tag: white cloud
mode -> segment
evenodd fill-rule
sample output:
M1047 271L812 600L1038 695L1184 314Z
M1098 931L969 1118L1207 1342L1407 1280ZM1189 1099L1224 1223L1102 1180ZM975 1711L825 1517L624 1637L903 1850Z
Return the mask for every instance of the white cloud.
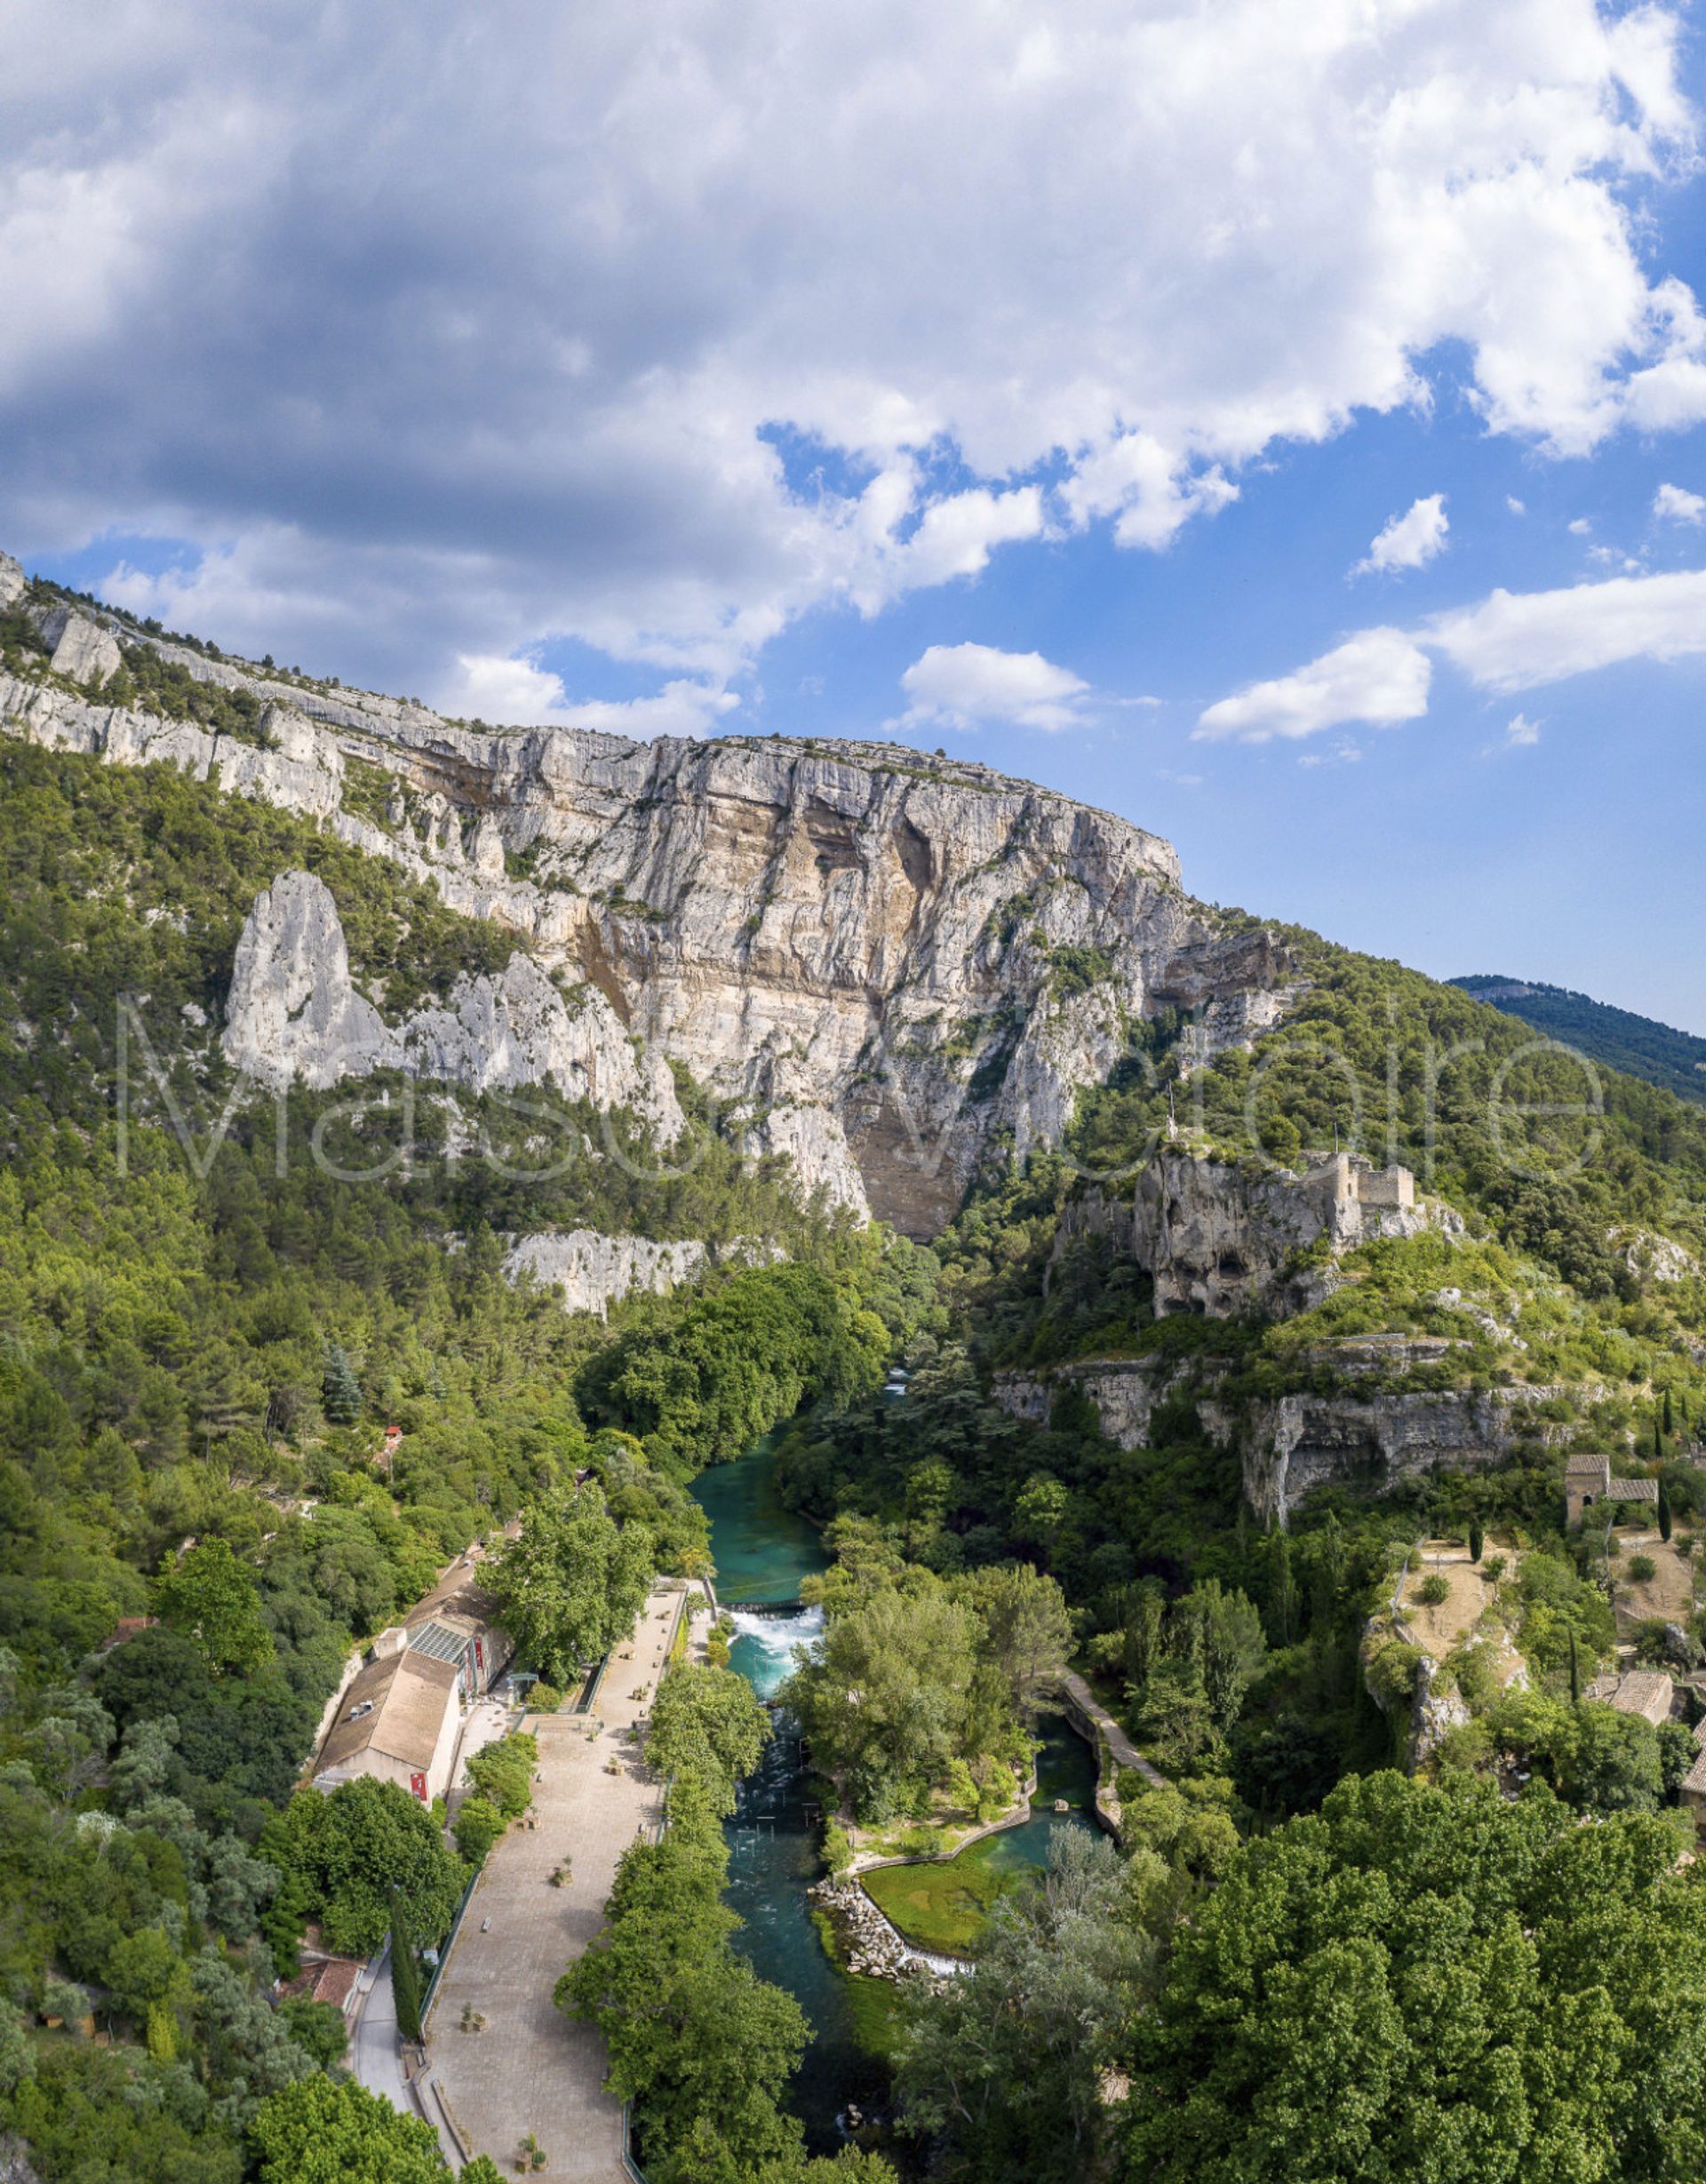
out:
M1706 497L1670 483L1661 483L1654 496L1652 511L1654 517L1697 526L1706 520Z
M1518 712L1506 724L1505 739L1507 747L1532 747L1541 741L1541 725Z
M1497 589L1472 606L1434 616L1411 633L1383 626L1359 633L1289 676L1257 682L1209 706L1201 715L1195 736L1262 742L1276 736L1302 737L1354 720L1383 726L1422 716L1428 709L1431 650L1442 652L1478 687L1509 694L1638 658L1663 663L1706 655L1706 570L1632 575L1527 594ZM1537 742L1540 728L1519 713L1508 725L1507 739L1517 745Z
M1287 8L1252 0L1189 9L1064 0L1044 18L1022 7L808 11L779 0L566 11L544 0L467 13L447 44L402 0L314 15L312 35L285 38L267 12L200 0L121 0L95 12L13 0L0 91L0 539L35 554L112 531L185 538L210 555L227 642L282 601L266 641L365 678L454 677L458 657L508 658L554 635L715 682L813 606L844 601L868 613L917 587L975 578L1000 546L1090 523L1151 549L1229 501L1264 453L1428 398L1428 359L1463 355L1486 426L1552 452L1582 454L1623 426L1667 430L1706 418L1706 320L1640 225L1656 188L1689 171L1694 121L1680 89L1676 6L1500 0L1495 36L1472 0Z
M1438 493L1416 499L1407 512L1391 518L1372 542L1367 556L1357 565L1355 574L1419 568L1445 551L1449 526L1444 509L1445 494Z
M697 737L710 732L721 716L738 706L737 696L710 685L682 680L672 681L655 695L627 700L570 701L561 677L524 658L461 655L455 672L434 695L441 709L451 716L484 721L493 726L544 725L591 729L641 739L662 736Z
M1441 650L1480 687L1511 693L1638 658L1666 662L1706 653L1706 571L1681 571L1614 579L1519 595L1498 588L1479 605L1434 618L1421 640Z
M1199 738L1230 738L1256 743L1280 737L1300 737L1351 721L1383 727L1414 719L1426 712L1431 667L1427 657L1404 631L1379 626L1359 634L1288 676L1257 682L1204 710L1194 734Z
M986 722L1049 730L1064 729L1081 722L1090 687L1078 676L1035 652L1012 653L971 642L952 646L933 645L901 675L901 684L911 702L900 726L969 729Z
M1506 506L1509 512L1519 516L1526 514L1526 505L1521 499L1512 496L1506 496Z
M1583 516L1570 521L1566 526L1568 532L1573 536L1584 537L1590 535L1592 526L1590 521Z

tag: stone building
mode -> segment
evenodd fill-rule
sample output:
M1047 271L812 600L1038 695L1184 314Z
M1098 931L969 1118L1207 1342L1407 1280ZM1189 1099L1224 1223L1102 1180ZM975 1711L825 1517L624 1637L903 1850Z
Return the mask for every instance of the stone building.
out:
M1656 1726L1671 1717L1674 1697L1673 1678L1662 1670L1638 1670L1606 1678L1590 1686L1588 1696L1602 1699L1618 1711L1640 1717Z
M463 1709L487 1692L514 1655L513 1640L493 1621L493 1604L471 1574L478 1560L478 1550L463 1556L410 1613L405 1622L386 1629L373 1641L366 1661L339 1698L314 1766L313 1785L324 1790L362 1775L393 1781L428 1804L450 1787Z
M1582 1522L1585 1510L1598 1503L1657 1505L1658 1482L1651 1478L1614 1478L1611 1473L1611 1457L1604 1454L1571 1455L1566 1463L1565 1481L1566 1526L1573 1528Z
M324 1791L361 1777L393 1781L427 1805L449 1789L461 1718L458 1698L458 1670L456 1664L404 1646L369 1661L349 1686L315 1763L313 1786Z

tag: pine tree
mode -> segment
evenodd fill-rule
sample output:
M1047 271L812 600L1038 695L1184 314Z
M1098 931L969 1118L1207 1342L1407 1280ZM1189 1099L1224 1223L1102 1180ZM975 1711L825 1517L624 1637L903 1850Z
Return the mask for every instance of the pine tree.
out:
M362 1391L352 1361L341 1344L331 1343L327 1347L322 1381L322 1405L328 1421L336 1425L350 1425L359 1418L362 1407Z
M421 2038L421 1989L419 1966L399 1896L392 1892L390 1942L392 1989L399 2034L405 2041L417 2042Z
M1478 1517L1471 1519L1469 1529L1469 1552L1471 1564L1479 1564L1481 1560L1484 1544L1484 1530L1480 1520Z

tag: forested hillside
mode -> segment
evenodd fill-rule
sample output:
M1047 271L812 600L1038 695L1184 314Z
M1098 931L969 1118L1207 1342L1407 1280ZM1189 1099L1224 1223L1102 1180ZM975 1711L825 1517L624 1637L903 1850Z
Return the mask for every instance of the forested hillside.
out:
M997 1918L985 1977L902 2012L884 2150L918 2172L964 2178L1154 2174L1176 2126L1221 2145L1206 2037L1265 1889L1295 1923L1299 1874L1359 1874L1386 1829L1487 1834L1495 1869L1464 1917L1563 1918L1528 1870L1571 1869L1569 1812L1622 1818L1641 1917L1684 1934L1666 1980L1692 1979L1694 1897L1667 1877L1692 1740L1587 1695L1630 1658L1682 1675L1706 1660L1690 1561L1706 1512L1706 1113L1647 1081L1535 1048L1527 1026L1457 990L1235 912L1213 913L1228 947L1252 933L1291 967L1283 1020L1205 1062L1191 1010L1126 1017L1108 1082L1085 1085L1060 1147L991 1161L930 1250L801 1197L779 1159L750 1160L682 1070L688 1136L662 1156L636 1125L531 1084L523 1098L379 1075L274 1099L237 1085L218 1036L245 910L282 868L315 873L333 893L360 988L395 1009L502 965L514 937L313 825L153 765L126 770L8 742L0 748L0 1638L5 1670L0 2125L21 2134L43 2182L281 2180L315 2132L387 2130L340 2082L337 2013L268 1999L308 1925L363 1953L394 1930L430 1946L506 1815L502 1768L453 1839L399 1791L298 1789L322 1708L351 1648L392 1621L468 1542L521 1531L499 1590L538 1667L566 1678L620 1625L649 1567L700 1567L706 1531L686 1482L778 1425L784 1492L830 1530L825 1651L789 1691L849 1826L881 1835L1000 1813L1023 1778L1037 1697L1070 1655L1168 1781L1118 1777L1125 1863L1099 1852ZM773 2147L777 2184L809 2172L778 2106L802 2034L724 1947L716 1810L686 1781L669 1852L624 1866L613 1942L562 1997L610 2032L684 2184L705 2148ZM1214 1210L1298 1196L1334 1145L1411 1172L1423 1212L1365 1240L1289 1247L1236 1310L1165 1310L1138 1237L1159 1161ZM725 2116L656 2064L605 1978L663 1945L622 1914L681 1870L690 1883L669 1976L690 1999L740 1989L765 2052L759 2107ZM701 1279L585 1317L503 1271L507 1235L568 1227L708 1246ZM1583 1451L1652 1484L1663 1536L1564 1529L1564 1464ZM1393 1602L1434 1553L1469 1571L1478 1616L1425 1646ZM1233 2087L1303 2068L1272 2013L1234 2057ZM1330 1442L1471 1421L1378 1472ZM974 2058L1024 2053L970 2113L941 2097ZM1253 1515L1285 1433L1311 1455L1295 1495ZM1216 1281L1255 1283L1232 1230L1208 1248ZM1513 1821L1497 1794L1523 1776L1558 1805ZM1374 2131L1328 2176L1360 2177L1387 2141ZM1264 2175L1259 2149L1226 2140L1225 2175ZM1586 2141L1511 2125L1511 2154ZM1422 1778L1396 1790L1351 1781L1397 1764ZM1104 2069L1136 2087L1128 2110L1102 2101ZM1359 2032L1340 2059L1357 2083L1371 2066Z
M1686 1099L1706 1103L1706 1039L1556 985L1485 974L1460 977L1452 982L1466 992L1527 1023L1542 1034L1570 1045L1597 1062L1655 1083Z
M380 990L424 993L502 959L506 938L299 823L155 768L126 773L8 744L0 748L0 1645L6 1702L0 1826L0 2103L44 2180L209 2180L251 2174L262 2101L315 2073L342 2044L337 2012L265 2001L310 1917L329 1917L279 1826L347 1651L419 1596L448 1560L579 1473L598 1479L612 1510L666 1569L704 1558L703 1520L682 1481L811 1398L866 1385L909 1317L929 1258L803 1212L770 1163L753 1165L703 1126L667 1162L609 1158L590 1114L538 1090L522 1104L389 1084L235 1105L214 1033L246 903L283 864L318 871L335 891L362 976ZM711 1277L705 1291L617 1304L609 1329L500 1276L503 1232L553 1223L650 1236L766 1239L787 1262ZM668 1349L675 1394L644 1418L577 1379L612 1336L632 1381L650 1345ZM422 1813L416 1941L437 1938L466 1877ZM92 2013L115 2046L35 2037L28 2027ZM395 1813L364 1853L400 1879ZM124 1618L154 1625L105 1651ZM402 1428L395 1458L380 1460L383 1426Z

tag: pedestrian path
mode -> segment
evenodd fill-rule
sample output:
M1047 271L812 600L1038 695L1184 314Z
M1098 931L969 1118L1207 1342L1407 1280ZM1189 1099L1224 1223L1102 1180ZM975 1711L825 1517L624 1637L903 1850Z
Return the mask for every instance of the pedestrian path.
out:
M546 2156L549 2176L616 2183L624 2177L621 2105L605 2088L606 2051L601 2036L555 2010L551 1996L560 1974L599 1934L618 1860L634 1840L662 1820L662 1788L649 1777L626 1732L650 1708L685 1602L682 1591L659 1586L651 1592L630 1644L612 1655L596 1702L599 1727L575 1715L529 1716L525 1726L540 1742L531 1827L516 1824L495 1845L458 1932L432 2005L426 2039L438 2084L469 2155L486 2154L507 2174L523 2138L531 2133ZM465 2018L483 2018L483 2029L463 2030ZM551 1876L566 1865L569 1877L554 1886Z
M1166 1778L1138 1751L1121 1726L1098 1701L1083 1678L1074 1670L1064 1670L1059 1679L1062 1686L1090 1721L1094 1723L1108 1746L1117 1766L1136 1771L1154 1787L1166 1787Z

